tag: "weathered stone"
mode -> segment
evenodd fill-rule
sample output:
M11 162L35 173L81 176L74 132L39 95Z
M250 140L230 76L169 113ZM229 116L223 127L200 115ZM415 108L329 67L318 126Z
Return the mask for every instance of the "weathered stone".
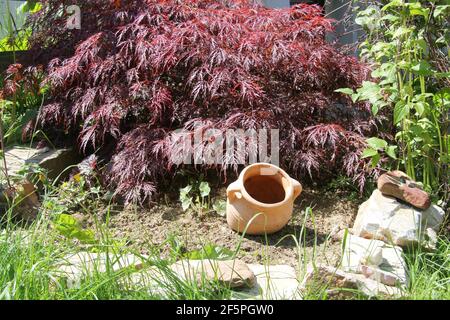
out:
M301 287L304 292L308 290L317 290L317 288L324 288L329 298L336 299L348 298L361 294L370 297L398 298L402 296L402 291L398 288L386 285L372 279L368 278L361 274L355 274L346 272L330 266L318 265L315 267L309 266L306 274L301 284Z
M431 228L438 233L441 226L444 221L445 213L443 209L436 205L432 205L429 209L426 210L421 212L422 216L422 230L425 230L427 228Z
M33 243L34 239L33 234L29 230L25 229L7 230L3 229L0 233L0 242L9 243L7 244L13 243L22 247L26 247Z
M65 280L68 287L71 288L75 288L79 287L81 282L84 278L97 273L103 273L109 270L117 272L118 271L127 268L132 268L135 270L141 270L145 264L146 256L139 257L135 255L129 254L119 255L102 253L78 252L67 256L58 263L56 267L55 276Z
M342 229L338 229L334 232L330 233L330 236L333 241L342 241L344 237L345 233L350 234L353 232L352 229L353 228L344 228Z
M369 199L360 206L353 228L353 233L362 237L376 239L404 247L406 246L419 244L423 238L422 231L429 227L437 230L443 221L444 213L442 209L434 205L430 206L427 210L421 211L409 205L401 203L394 198L383 195L379 190L375 190Z
M367 239L352 235L348 235L345 242L342 263L342 269L347 272L357 273L362 274L368 278L375 280L390 286L407 286L407 281L406 264L402 256L403 250L399 247L389 245L379 240Z
M1 193L0 202L3 204L1 209L0 214L4 214L9 207L13 207L12 216L17 219L27 221L31 221L35 219L37 215L40 205L37 190L33 184L26 180L14 183L14 185L5 189Z
M254 274L244 262L238 259L225 261L219 260L182 260L177 262L170 267L180 278L191 281L195 280L200 286L206 283L217 282L230 288L252 287L255 285L256 279Z
M424 235L423 247L427 250L432 252L436 250L438 239L438 238L437 234L435 230L431 228L427 228Z
M8 173L11 175L16 175L19 170L26 164L36 164L43 168L48 170L48 176L53 179L60 175L62 172L62 177L66 176L70 173L68 170L64 171L69 166L77 164L80 160L80 156L72 149L58 149L54 150L49 148L39 149L16 146L6 151L5 155L8 168ZM0 167L3 168L3 163L0 163Z
M256 299L260 300L269 299L285 299L294 300L292 299L301 300L300 285L297 274L293 268L287 265L269 265L267 266L255 264L249 264L248 267L252 270L256 277L256 284L251 288L242 290L238 292L233 292L232 299Z
M431 206L431 200L429 194L420 188L418 184L416 183L409 177L404 173L400 171L392 171L381 175L378 179L377 184L378 188L384 195L391 196L395 198L406 202L417 208L425 210Z

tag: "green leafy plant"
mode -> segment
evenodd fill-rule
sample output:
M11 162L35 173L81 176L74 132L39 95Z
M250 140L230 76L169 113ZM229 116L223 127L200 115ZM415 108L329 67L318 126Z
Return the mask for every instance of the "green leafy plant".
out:
M379 138L373 137L366 140L368 147L363 151L362 158L371 158L372 162L372 166L375 167L378 163L381 157L380 152L383 152L393 159L397 159L396 152L397 146L393 145L389 145L385 140Z
M353 101L366 101L370 103L373 115L378 115L382 112L390 116L393 129L392 139L389 134L367 140L368 147L363 154L363 158L372 158L372 165L378 165L382 154L390 156L392 165L403 169L414 179L422 181L426 190L434 192L443 198L448 198L449 182L449 175L448 171L450 147L448 132L450 103L450 64L449 47L450 39L449 24L450 6L447 1L415 1L391 0L393 1L374 2L364 9L358 8L356 23L362 26L366 32L366 39L360 46L360 56L372 65L372 81L365 81L360 88L355 91L346 87L336 91L350 95Z
M183 256L188 259L193 260L201 260L205 259L220 260L230 260L234 258L235 254L232 250L219 246L212 244L207 244L200 249L191 251L184 254Z
M226 214L226 201L221 199L217 199L213 202L212 206L213 210L219 215L221 216L225 216Z
M211 211L210 208L210 195L211 189L208 183L209 182L201 181L201 176L200 179L190 184L185 187L180 189L180 194L179 199L181 203L183 211L193 210L195 212L200 216L201 216Z
M14 57L16 51L28 50L29 45L28 40L32 33L31 27L18 28L18 23L11 13L10 1L6 0L6 9L4 18L5 24L0 26L1 30L5 31L6 35L0 39L0 52L13 52ZM19 6L16 11L16 16L19 20L24 21L27 15L36 13L42 9L42 4L37 1L28 0Z
M66 214L57 214L53 220L53 227L57 230L63 235L69 239L77 239L83 243L90 244L95 243L95 235L93 230L88 229L84 229L76 219L72 215Z

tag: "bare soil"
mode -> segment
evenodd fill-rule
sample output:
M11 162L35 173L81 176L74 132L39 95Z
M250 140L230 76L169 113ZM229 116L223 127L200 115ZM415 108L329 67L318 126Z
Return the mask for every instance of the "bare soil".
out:
M330 234L346 227L351 227L356 216L358 207L363 199L350 199L344 194L334 191L326 191L318 189L305 189L295 203L293 217L287 226L277 233L266 236L242 236L229 228L224 217L214 212L199 217L194 214L183 212L179 203L174 201L164 204L159 204L147 210L135 208L129 208L111 215L109 226L114 235L127 240L128 245L144 253L148 253L149 248L159 247L163 256L170 255L171 246L166 239L176 237L181 243L182 250L189 251L198 249L207 244L213 244L235 250L240 243L238 257L248 263L288 264L294 267L299 267L300 263L308 263L314 256L316 261L320 263L335 264L339 258L340 248L340 243L331 239ZM304 221L307 207L311 207L313 214ZM225 189L221 189L215 197L225 199ZM303 225L305 225L303 238L299 240ZM295 241L301 242L299 247Z

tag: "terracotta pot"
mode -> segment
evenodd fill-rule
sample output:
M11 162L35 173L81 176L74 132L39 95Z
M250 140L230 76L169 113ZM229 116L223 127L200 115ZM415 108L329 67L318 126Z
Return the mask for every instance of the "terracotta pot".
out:
M229 185L227 189L227 221L229 225L233 230L253 235L270 234L278 231L284 227L288 222L292 215L294 200L299 196L302 191L302 187L300 183L294 179L290 178L286 172L278 167L271 164L263 163L256 163L245 168L240 174L238 180Z

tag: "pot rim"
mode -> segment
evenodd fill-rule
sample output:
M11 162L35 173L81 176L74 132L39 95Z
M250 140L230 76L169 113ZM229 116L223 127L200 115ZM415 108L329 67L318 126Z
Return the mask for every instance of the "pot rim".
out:
M277 166L269 163L259 162L261 163L255 163L248 166L241 172L240 177L242 184L242 188L241 192L244 198L249 202L254 205L255 205L267 208L272 208L281 206L286 204L289 199L292 199L293 193L293 184L292 179L284 170ZM244 178L247 172L251 168L255 167L260 166L270 167L277 170L277 175L278 173L283 176L288 180L289 184L288 190L285 190L285 197L282 201L275 203L270 204L261 202L255 199L246 191L245 186L245 182Z

